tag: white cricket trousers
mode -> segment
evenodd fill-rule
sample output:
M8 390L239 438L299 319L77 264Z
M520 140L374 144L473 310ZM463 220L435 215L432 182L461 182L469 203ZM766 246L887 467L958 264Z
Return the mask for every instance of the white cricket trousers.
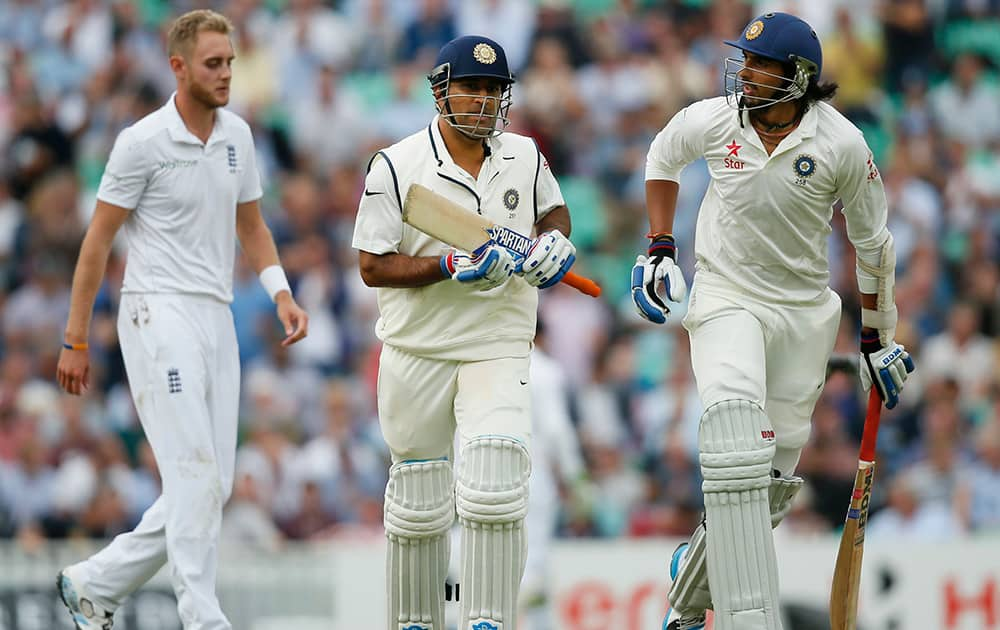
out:
M528 385L530 357L502 358L473 362L433 359L416 356L386 344L381 350L378 381L378 402L381 430L394 462L410 460L447 458L452 461L456 431L460 449L472 439L486 435L500 435L510 437L528 446L531 438L530 393Z
M216 596L217 548L223 507L232 490L237 433L240 368L232 313L228 305L206 296L171 294L123 294L118 319L119 339L134 402L161 475L163 491L132 532L119 535L108 546L80 565L82 578L98 602L113 609L169 561L172 586L178 600L179 615L185 630L231 630L232 626L223 613Z
M812 412L825 382L827 363L832 352L840 322L841 300L835 292L829 289L816 305L790 305L767 303L745 293L716 274L700 270L695 276L687 314L682 323L690 333L692 366L704 408L725 400L739 399L751 401L761 406L770 420L775 431L779 455L785 451L782 473L791 474L810 432Z

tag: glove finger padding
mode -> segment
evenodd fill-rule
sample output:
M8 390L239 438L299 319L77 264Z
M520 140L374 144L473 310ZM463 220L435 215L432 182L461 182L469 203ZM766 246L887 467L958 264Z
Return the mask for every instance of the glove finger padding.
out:
M876 342L867 341L863 340L859 371L863 390L868 391L874 383L881 398L888 409L894 408L899 403L899 397L909 373L915 370L914 362L903 346L891 341L888 347L882 347Z
M513 258L508 250L493 243L489 243L475 251L472 256L453 250L441 258L441 266L444 273L455 280L464 284L475 290L488 290L501 285L512 275L515 265Z
M644 255L638 255L632 270L631 281L631 290L633 302L642 317L655 323L661 324L666 321L666 316L670 311L666 304L656 291L656 286L659 281L655 264Z
M666 258L657 267L657 275L661 277L664 283L666 297L671 301L678 303L685 299L687 292L687 286L681 270L671 259Z
M639 255L632 270L631 289L633 301L640 315L646 319L655 323L664 323L670 310L665 301L660 295L657 289L662 281L666 299L675 302L682 302L687 294L687 286L682 271L669 257Z
M551 230L537 237L534 241L518 271L528 283L539 288L547 288L559 282L574 263L576 247L558 230Z

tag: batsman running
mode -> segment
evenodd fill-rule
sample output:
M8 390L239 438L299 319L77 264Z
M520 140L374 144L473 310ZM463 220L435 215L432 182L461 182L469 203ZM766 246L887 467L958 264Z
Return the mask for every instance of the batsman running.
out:
M696 271L684 326L690 334L693 369L705 412L700 421L699 444L706 517L687 544L680 545L671 558L670 610L663 624L665 630L703 629L708 608L713 608L717 630L781 630L778 579L772 530L783 518L803 481L793 474L810 430L810 418L821 391L840 320L841 299L830 287L827 243L835 200L842 200L849 238L857 251L856 274L862 301L860 355L862 384L867 391L874 385L887 408L894 407L914 362L894 338L897 317L893 294L895 259L892 235L886 229L887 205L882 181L862 133L826 102L838 89L835 83L820 83L822 60L821 44L812 28L800 18L783 13L768 13L751 20L737 40L724 42L743 52L741 58L725 60L726 96L699 101L677 113L653 141L647 157L646 188L650 245L632 269L632 297L642 317L663 324L669 312L668 302L681 302L687 293L672 234L680 170L698 158L706 158L712 179L700 208L695 243Z
M438 112L428 127L377 153L371 161L357 215L353 244L359 251L360 273L365 283L378 289L379 318L374 328L383 343L378 374L378 405L381 430L393 456L385 495L384 522L387 538L388 630L444 630L444 584L449 556L448 532L456 511L461 525L460 630L515 630L515 608L526 555L524 521L527 510L530 426L529 354L535 329L538 291L556 284L575 262L575 248L569 240L570 215L547 163L532 139L504 131L513 81L502 46L485 37L465 35L444 45L428 78ZM472 253L456 250L404 223L401 214L408 189L418 183L462 206L523 234L538 232L523 260L491 241ZM461 456L453 471L452 445L456 429Z

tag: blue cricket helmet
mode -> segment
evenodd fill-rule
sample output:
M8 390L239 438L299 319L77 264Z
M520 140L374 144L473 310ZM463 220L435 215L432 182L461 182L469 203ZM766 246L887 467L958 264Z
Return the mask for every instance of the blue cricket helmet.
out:
M502 132L509 123L508 114L511 102L511 86L516 81L509 68L505 52L498 43L488 37L472 35L457 38L444 45L439 53L434 67L427 76L435 99L439 115L454 128L469 137L479 139L494 137ZM451 81L467 78L482 78L498 80L502 87L498 95L485 96L452 92ZM449 99L460 97L482 99L479 112L454 112Z
M442 72L447 72L449 80L471 77L480 77L495 78L507 84L515 83L515 79L510 71L505 52L497 42L484 36L469 35L456 38L443 46L439 52L435 65L428 78L433 84L438 81Z
M810 73L812 78L818 79L822 69L822 51L820 41L814 30L801 18L783 12L773 12L756 17L746 26L738 40L724 40L724 43L747 52L784 63L796 64L801 60L808 62L816 68Z

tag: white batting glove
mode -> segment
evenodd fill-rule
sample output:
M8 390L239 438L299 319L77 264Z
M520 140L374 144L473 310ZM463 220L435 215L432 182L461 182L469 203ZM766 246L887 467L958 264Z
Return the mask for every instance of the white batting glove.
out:
M632 269L631 280L631 290L633 302L642 317L655 323L661 324L665 322L670 310L665 301L658 291L661 281L664 288L664 295L667 300L678 303L685 299L687 292L687 285L681 270L675 263L676 250L673 237L661 237L650 244L646 255L639 255Z
M915 368L914 362L903 346L891 340L886 348L882 346L877 335L872 335L870 338L863 336L861 340L860 377L863 388L866 392L875 384L880 397L887 408L892 409L898 404L900 393L908 376Z
M530 285L543 289L549 287L559 282L574 263L576 249L572 242L557 229L553 229L542 234L534 239L526 257L517 270Z
M515 265L513 258L508 250L490 241L479 248L471 254L452 249L441 257L440 262L441 269L444 276L462 283L473 290L480 291L490 290L503 284L508 280L514 271Z

